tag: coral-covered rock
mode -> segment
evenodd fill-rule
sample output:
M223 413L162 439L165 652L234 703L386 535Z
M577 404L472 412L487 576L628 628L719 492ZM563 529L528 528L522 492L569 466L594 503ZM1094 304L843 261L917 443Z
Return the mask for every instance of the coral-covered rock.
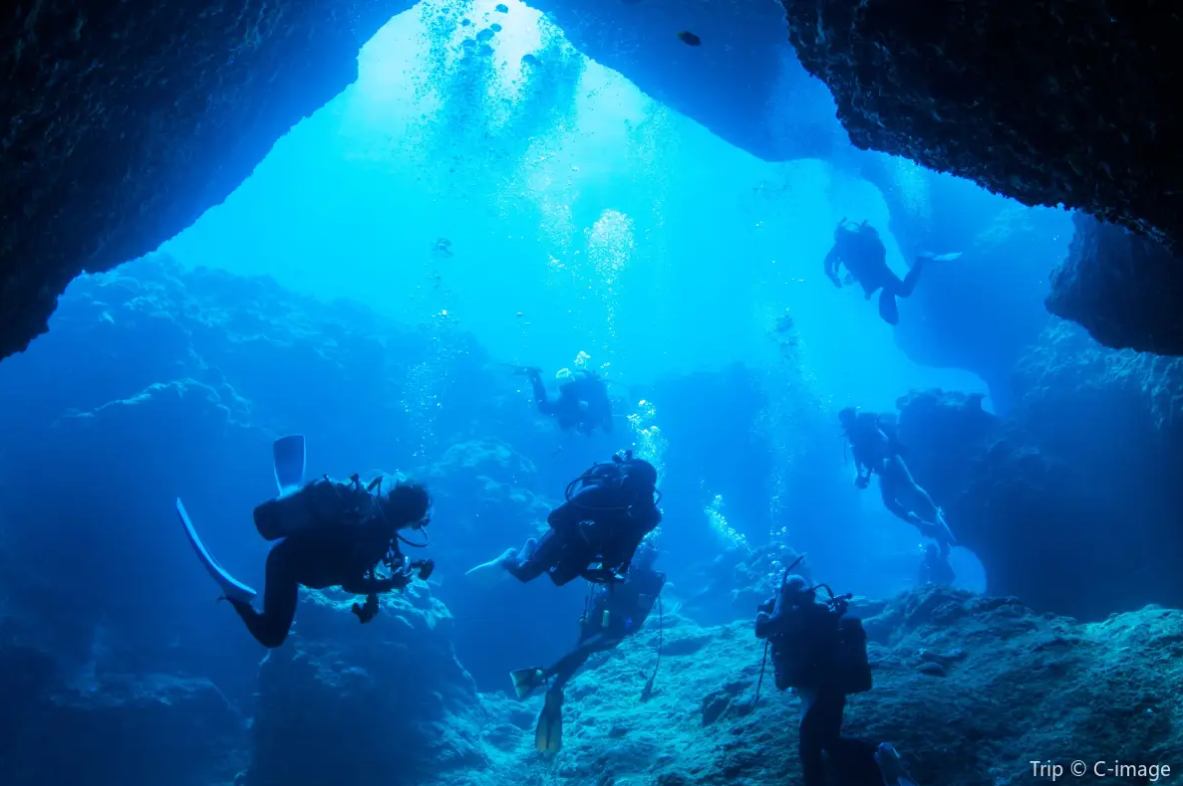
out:
M392 777L418 779L429 775L442 776L459 767L479 768L488 762L478 742L480 719L475 684L456 659L451 644L452 619L446 608L420 584L401 594L382 596L380 615L362 627L348 609L355 599L334 593L304 592L292 635L284 647L271 651L260 667L256 712L253 727L254 751L246 783L250 786L277 786L299 782L346 783L383 782Z
M1183 263L1155 241L1113 224L1103 224L1086 215L1077 214L1073 217L1075 233L1068 255L1052 274L1052 293L1047 299L1048 311L1085 327L1096 340L1108 347L1169 355L1183 355L1183 311L1178 307L1183 300Z
M883 631L880 642L869 645L875 687L849 700L844 729L849 735L896 744L916 782L954 786L1013 785L1032 782L1032 759L1067 765L1076 758L1169 765L1181 744L1174 722L1175 697L1183 685L1183 613L1151 607L1091 625L1033 612L1013 598L982 597L947 589L925 588L895 598L866 626ZM659 636L652 623L613 653L597 657L569 686L564 711L564 748L552 761L533 752L532 718L526 724L501 701L486 707L505 718L496 728L519 727L517 755L495 758L492 771L462 771L435 782L475 786L503 777L531 786L560 780L573 786L640 781L661 784L741 784L794 781L799 778L796 725L799 702L791 695L777 694L767 673L759 705L752 706L763 652L749 621L707 630L667 616L666 645L653 699L643 704L637 699L653 664ZM670 652L672 641L701 641L693 651ZM539 699L527 704L536 713Z
M389 18L413 5L403 0L283 2L261 5L241 0L228 0L212 11L198 4L87 1L65 5L16 4L0 27L0 59L6 64L0 106L3 140L0 159L6 183L0 195L0 359L21 350L42 331L59 295L79 272L105 270L154 249L229 195L267 154L274 141L357 79L357 51Z

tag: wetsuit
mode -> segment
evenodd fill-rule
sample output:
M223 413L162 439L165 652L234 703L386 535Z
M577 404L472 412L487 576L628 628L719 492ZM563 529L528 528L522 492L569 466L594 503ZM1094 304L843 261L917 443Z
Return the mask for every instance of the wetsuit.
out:
M610 587L597 587L593 594L586 619L581 625L579 640L575 648L543 673L546 678L554 678L550 691L561 691L592 654L613 649L627 636L638 631L651 612L666 580L664 573L648 569L632 568L623 581ZM603 625L606 611L608 623Z
M899 321L897 298L907 298L912 294L927 258L919 257L904 278L900 279L887 265L885 247L876 230L865 223L859 224L844 222L835 230L835 242L824 262L825 273L837 287L842 287L842 282L838 275L839 267L843 265L864 289L865 298L869 300L876 291L881 290L879 301L879 312L882 319L889 324L896 325Z
M560 384L558 397L551 399L545 388L540 370L531 368L524 370L531 383L536 404L542 414L555 418L561 428L565 431L574 428L582 433L591 434L598 426L605 434L613 431L613 418L610 400L604 382L588 371L575 371L570 380Z
M771 617L757 618L756 636L770 641L778 689L793 687L801 697L802 708L799 732L799 753L805 786L824 786L827 781L822 753L827 752L841 775L839 782L845 786L883 786L880 770L875 758L876 746L866 741L841 736L841 728L846 700L838 675L838 615L826 605L810 600L784 609L779 597L776 610Z
M279 647L286 639L295 616L299 586L317 590L339 585L345 592L367 596L403 588L411 581L410 575L397 573L391 579L379 580L365 578L366 572L384 556L389 546L389 538L377 546L365 543L347 528L327 529L296 533L278 542L269 553L266 563L262 613L256 611L250 604L239 601L231 601L251 634L266 648Z
M901 454L902 450L893 427L887 425L877 414L861 412L846 430L857 469L859 488L865 488L871 474L878 474L881 495L885 508L895 516L917 528L923 536L937 541L944 556L948 554L953 537L944 522L939 508L925 489L916 482Z
M620 573L625 570L644 537L660 523L661 514L653 500L652 489L640 491L635 502L621 485L605 478L582 488L567 501L551 512L548 518L550 528L531 551L508 557L504 567L521 582L528 582L547 572L556 586L561 586L580 576L593 580L588 570L592 563L600 562L604 570Z

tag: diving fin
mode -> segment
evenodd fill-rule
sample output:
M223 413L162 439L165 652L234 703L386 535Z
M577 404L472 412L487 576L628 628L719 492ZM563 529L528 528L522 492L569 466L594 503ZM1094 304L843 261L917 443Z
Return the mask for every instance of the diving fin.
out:
M545 683L545 675L543 669L536 667L518 670L509 673L518 699L524 699L531 695L537 688Z
M562 714L563 694L558 691L551 691L546 694L544 706L539 716L536 728L535 743L536 750L543 753L556 753L561 750L562 740Z
M305 439L303 435L289 435L276 440L273 445L273 461L275 478L281 497L300 489L303 485L306 468L306 454Z
M962 252L952 252L933 256L931 261L942 262L954 261L962 257Z
M510 548L494 559L471 568L465 573L466 578L481 586L492 586L503 580L508 574L504 567L508 560L517 555L517 550Z
M874 754L874 758L879 767L883 781L888 786L917 786L904 767L898 752L890 743L881 743Z
M233 601L249 604L257 593L252 589L238 581L227 572L213 557L203 543L195 529L180 498L177 497L175 505L178 516L184 528L188 538L202 564L221 589L224 597Z

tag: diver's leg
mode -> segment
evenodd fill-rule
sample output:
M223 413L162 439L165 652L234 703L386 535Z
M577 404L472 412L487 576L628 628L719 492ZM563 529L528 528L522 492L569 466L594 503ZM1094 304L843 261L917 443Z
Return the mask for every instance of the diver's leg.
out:
M271 549L266 562L263 612L259 613L247 603L231 601L236 611L243 620L248 630L260 644L268 648L279 647L286 639L293 621L298 600L298 582L297 578L298 554L289 540L284 540Z
M887 324L895 326L899 324L899 315L898 306L895 295L885 287L881 292L879 297L878 310L881 317Z
M799 750L804 786L824 786L826 779L822 750L832 750L840 736L841 716L845 701L844 696L828 691L823 691L815 696L802 716L800 726Z
M951 544L955 544L956 540L948 526L940 509L932 499L928 492L916 482L902 457L897 456L892 459L894 473L898 478L897 482L900 490L905 492L913 502L913 509L917 516L924 521L924 525L919 527L923 535L936 541L940 547L942 556L947 558Z
M892 276L899 282L895 293L898 297L905 298L910 297L916 286L919 278L929 257L922 255L916 259L902 281L899 281L898 277Z
M909 524L913 523L911 512L904 507L898 500L896 495L898 487L892 478L890 470L886 468L878 474L882 500L886 509L894 515Z
M547 393L542 378L540 369L534 368L527 368L522 370L529 380L532 388L532 393L538 409L541 414L549 416L555 415L558 411L555 402L552 402Z
M551 689L562 691L570 680L594 653L606 648L604 636L596 634L583 641L573 650L544 672L547 677L555 677Z
M561 553L562 546L555 534L554 530L548 530L529 554L520 553L506 561L505 568L515 578L524 583L531 581L541 575L554 565Z
M915 512L926 521L936 521L939 514L938 508L926 490L921 487L915 480L902 457L896 456L891 461L894 465L892 469L899 492L905 493L913 502Z

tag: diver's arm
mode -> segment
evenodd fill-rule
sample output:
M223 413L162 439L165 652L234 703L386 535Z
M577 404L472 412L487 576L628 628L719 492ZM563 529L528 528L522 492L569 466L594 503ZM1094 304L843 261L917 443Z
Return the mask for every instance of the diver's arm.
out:
M836 287L841 288L842 282L838 275L838 271L841 261L836 245L828 253L824 262L824 268L826 276L831 280Z

